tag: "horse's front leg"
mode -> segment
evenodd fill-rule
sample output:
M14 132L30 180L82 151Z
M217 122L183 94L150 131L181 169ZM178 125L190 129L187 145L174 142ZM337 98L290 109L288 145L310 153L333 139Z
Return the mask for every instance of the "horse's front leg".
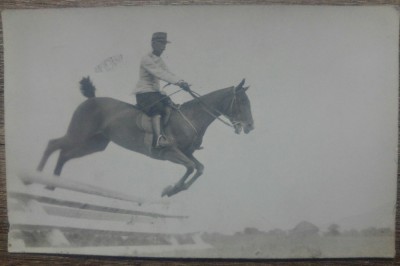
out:
M194 169L192 168L188 168L186 172L182 178L174 185L171 185L165 188L162 193L162 197L167 196L169 197L174 195L183 190L186 190L185 182L189 176L193 173Z
M196 172L190 180L185 183L184 184L184 189L188 189L197 179L199 177L203 174L204 170L204 165L197 160L193 155L188 156L195 164Z
M178 193L183 190L187 189L185 182L188 178L194 171L196 167L196 163L190 159L178 149L176 148L171 148L171 149L164 152L164 159L168 160L175 163L180 164L185 166L187 170L180 180L174 185L169 186L164 189L162 193L162 198L163 196L167 196L169 197Z

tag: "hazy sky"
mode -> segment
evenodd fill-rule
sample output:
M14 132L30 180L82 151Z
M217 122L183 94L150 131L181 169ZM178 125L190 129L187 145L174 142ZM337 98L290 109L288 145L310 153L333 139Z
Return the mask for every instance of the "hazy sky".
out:
M150 51L151 33L165 30L171 42L162 56L172 71L192 84L195 91L202 94L238 83L246 77L256 130L247 135L235 135L233 130L218 122L211 125L204 138L204 149L195 154L205 166L204 175L187 191L173 196L171 206L190 216L190 225L197 230L234 232L251 225L263 230L278 228L289 229L304 219L323 228L334 222L345 228L373 226L394 226L394 206L396 193L398 73L398 15L396 9L389 7L238 6L194 6L188 7L143 7L14 11L4 12L5 54L7 182L9 188L18 189L20 185L16 177L19 171L34 171L48 141L64 134L74 110L84 99L79 90L79 80L89 74L97 88L97 96L108 96L134 103L133 90L138 78L140 58ZM106 151L68 162L64 168L63 177L101 186L138 196L159 197L163 188L177 181L185 171L183 167L164 161L157 161L110 144ZM123 60L111 71L95 72L96 67L109 57L121 55ZM53 171L56 158L53 154L45 169L47 175ZM187 101L191 97L182 92L172 98L177 102ZM177 89L171 86L167 90L172 93ZM57 193L68 193L59 189Z

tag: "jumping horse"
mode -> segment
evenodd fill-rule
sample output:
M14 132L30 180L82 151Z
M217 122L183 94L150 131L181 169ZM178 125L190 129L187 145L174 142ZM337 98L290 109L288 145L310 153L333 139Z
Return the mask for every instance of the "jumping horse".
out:
M63 137L50 140L38 166L37 170L42 171L50 155L60 149L59 157L54 170L54 175L59 177L65 163L69 160L105 150L110 141L129 150L141 153L155 159L166 160L185 166L186 171L182 178L174 185L166 187L162 192L162 196L171 196L190 187L203 172L204 166L192 155L196 150L200 149L204 134L210 124L221 116L228 118L236 133L240 134L242 129L247 135L254 127L249 98L246 94L247 87L243 87L245 80L241 81L239 85L214 91L203 96L198 97L191 92L194 99L184 103L179 109L173 111L165 128L165 133L173 139L173 145L164 148L156 152L150 152L144 140L147 133L136 121L139 115L144 115L138 107L112 98L95 96L95 88L89 77L81 79L81 93L88 98L76 108L70 123L67 132Z

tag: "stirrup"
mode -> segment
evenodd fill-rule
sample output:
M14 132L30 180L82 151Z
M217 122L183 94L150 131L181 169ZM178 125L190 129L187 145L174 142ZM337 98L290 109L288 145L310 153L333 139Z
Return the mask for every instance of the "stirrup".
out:
M180 110L181 106L180 104L173 103L170 105L173 109L177 110Z
M168 139L162 135L159 135L156 142L155 148L159 148L169 146L172 144L168 141Z

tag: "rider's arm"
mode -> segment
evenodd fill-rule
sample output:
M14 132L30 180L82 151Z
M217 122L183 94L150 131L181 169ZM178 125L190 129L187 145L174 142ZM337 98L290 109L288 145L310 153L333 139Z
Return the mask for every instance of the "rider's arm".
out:
M143 58L141 66L153 75L160 79L164 81L172 84L176 84L180 82L183 79L181 79L169 71L165 65L162 60L155 60L154 61L152 57L145 57L147 58Z

